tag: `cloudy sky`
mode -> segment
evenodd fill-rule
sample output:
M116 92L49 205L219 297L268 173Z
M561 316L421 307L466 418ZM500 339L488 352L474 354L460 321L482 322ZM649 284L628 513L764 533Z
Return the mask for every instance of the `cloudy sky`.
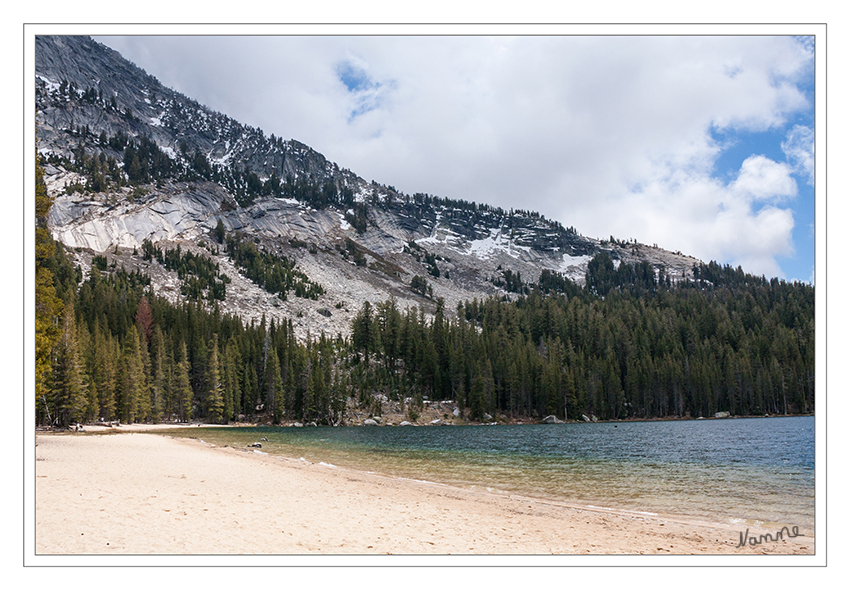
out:
M300 140L366 179L388 184L406 193L422 192L498 206L538 211L590 237L630 239L737 266L770 277L814 281L814 46L812 37L738 36L191 36L97 37L167 85L266 134Z

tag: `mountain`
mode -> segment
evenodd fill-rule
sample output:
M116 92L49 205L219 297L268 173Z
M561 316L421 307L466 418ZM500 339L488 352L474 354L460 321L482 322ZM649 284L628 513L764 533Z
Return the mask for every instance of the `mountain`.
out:
M463 301L524 292L543 279L554 285L583 284L589 261L603 251L615 264L639 265L673 281L690 275L697 259L635 242L593 239L531 211L505 210L462 200L404 191L365 180L294 139L286 140L240 123L160 84L157 80L104 45L82 36L41 36L36 38L37 149L45 164L45 182L54 201L47 223L55 239L69 248L85 277L94 264L104 269L121 266L150 275L152 290L174 302L195 297L216 301L222 312L235 314L247 321L265 316L278 322L291 318L297 335L348 333L352 319L365 301L375 304L393 297L400 307L418 306L432 314L440 297L451 312Z

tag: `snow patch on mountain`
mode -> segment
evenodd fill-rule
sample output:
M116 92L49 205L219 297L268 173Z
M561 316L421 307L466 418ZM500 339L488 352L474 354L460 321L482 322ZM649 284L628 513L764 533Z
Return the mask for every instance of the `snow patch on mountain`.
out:
M498 253L503 253L513 258L520 258L519 252L523 252L527 253L531 251L530 247L518 245L512 242L509 236L504 235L501 228L490 228L490 236L486 238L471 241L469 245L469 253L483 259L489 259Z
M587 255L578 256L574 256L564 253L562 256L562 262L560 268L560 272L565 272L578 267L586 268L587 263L593 258Z

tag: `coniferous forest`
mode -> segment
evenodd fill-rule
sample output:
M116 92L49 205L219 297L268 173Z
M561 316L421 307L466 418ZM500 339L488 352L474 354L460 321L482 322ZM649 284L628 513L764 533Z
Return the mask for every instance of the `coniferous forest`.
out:
M645 264L616 266L604 252L590 262L584 287L546 271L535 284L520 284L517 297L468 301L449 311L439 299L433 318L418 309L399 309L391 299L375 307L365 303L353 321L350 337L322 335L307 342L297 342L290 323L244 322L219 312L210 282L210 296L175 305L152 293L148 277L95 263L86 280L46 229L46 215L51 205L38 167L36 203L36 407L38 424L63 427L76 422L98 421L144 422L201 420L209 422L295 420L335 425L343 423L349 397L368 407L378 393L416 406L424 400L455 400L470 420L484 420L486 415L519 418L555 415L562 419L637 419L710 416L722 410L736 416L814 412L814 286L746 275L742 270L712 263L695 267L692 280L674 283ZM279 264L230 239L226 247L247 272L258 263ZM283 293L298 286L282 282L274 287ZM166 256L150 245L144 255Z

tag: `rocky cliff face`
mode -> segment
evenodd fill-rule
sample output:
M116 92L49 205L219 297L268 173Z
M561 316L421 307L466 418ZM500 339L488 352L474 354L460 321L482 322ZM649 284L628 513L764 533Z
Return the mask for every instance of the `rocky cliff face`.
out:
M179 246L215 259L230 280L221 308L249 320L261 318L292 319L298 335L346 332L353 316L365 300L376 304L393 296L401 307L416 305L430 312L441 296L450 312L462 301L506 292L502 279L508 271L525 283L536 282L545 268L581 282L589 259L603 249L616 260L631 262L645 260L674 278L688 274L696 259L639 244L598 242L533 213L509 211L422 195L408 196L389 187L368 183L297 141L268 137L167 88L115 52L85 37L39 37L36 41L36 91L39 153L49 162L44 169L49 191L55 200L48 221L54 237L73 250L78 263L86 272L94 255L104 255L112 262L151 274L154 290L176 301L182 297L175 274L138 254L145 239L167 248ZM222 249L204 248L220 221L226 233L255 242L261 250L289 258L325 292L317 300L289 297L283 300L244 277ZM127 147L145 138L153 143L164 172L132 182ZM290 189L304 180L301 201L278 190L285 179ZM111 169L111 179L94 184L100 170ZM319 191L330 190L331 199L324 200Z

